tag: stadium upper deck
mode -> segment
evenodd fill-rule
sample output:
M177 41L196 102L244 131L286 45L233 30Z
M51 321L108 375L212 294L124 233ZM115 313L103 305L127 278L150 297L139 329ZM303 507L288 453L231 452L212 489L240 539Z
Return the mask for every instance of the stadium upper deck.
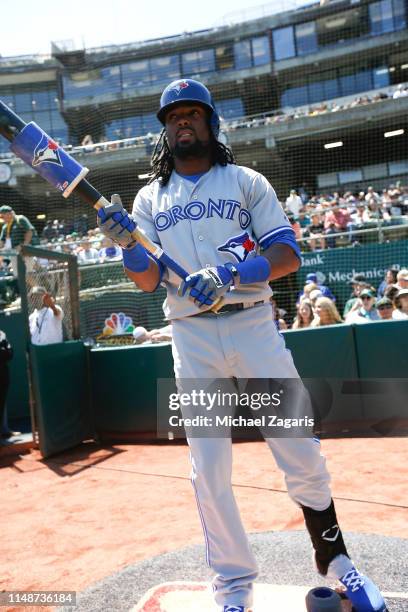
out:
M408 81L408 0L345 0L312 5L230 25L159 39L93 49L67 50L54 45L50 57L0 58L0 97L26 120L34 120L63 144L79 145L87 133L96 142L142 137L157 133L160 127L154 115L161 90L170 80L181 77L199 78L211 88L238 161L262 172L270 179L283 198L289 189L307 183L312 191L327 188L357 188L359 184L388 182L408 178L407 143L407 123L408 97L393 98L397 85ZM90 151L86 165L101 172L106 190L113 189L119 173L129 195L142 183L133 177L146 174L151 146L150 136L145 147L138 147L137 155L112 146L107 155ZM367 95L372 99L381 92L388 97L379 104L346 107L343 112L302 115L293 109L319 107L324 103L335 106L346 99ZM14 164L13 176L22 197L29 192L31 202L41 197L40 179L27 181L27 171ZM280 115L291 115L292 122L245 123L246 117ZM385 138L383 134L398 131L398 137ZM229 130L239 120L243 129ZM334 142L342 142L337 148L324 148ZM6 150L7 144L0 142L0 153ZM390 174L390 162L399 172Z

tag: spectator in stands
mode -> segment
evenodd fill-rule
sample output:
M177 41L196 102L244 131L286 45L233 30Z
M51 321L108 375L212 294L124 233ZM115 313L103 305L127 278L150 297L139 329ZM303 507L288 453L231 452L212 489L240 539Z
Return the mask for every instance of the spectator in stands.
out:
M88 215L86 214L82 214L74 223L74 232L70 232L73 234L76 233L76 235L83 236L87 234L89 228L89 224Z
M58 237L58 228L55 228L54 223L49 219L46 223L43 229L41 234L41 238L45 239L48 242L50 242Z
M323 220L321 214L311 214L311 224L307 227L307 231L311 238L309 242L311 251L318 249L325 249L326 245L324 234L324 225Z
M308 235L306 234L308 227L309 227L311 222L310 217L307 213L306 209L304 208L299 214L298 222L300 226L302 233L302 235Z
M100 263L107 261L120 261L122 258L122 251L120 247L116 245L113 241L106 237L104 237L102 241L101 248L98 254Z
M98 259L98 252L92 245L91 241L87 239L81 243L81 249L78 253L78 262L80 265L85 264L95 263Z
M314 309L317 299L321 297L324 297L320 289L315 289L311 291L309 295L309 298L312 304L313 309Z
M396 89L393 94L393 99L399 99L397 98L408 96L408 89L404 84L400 83Z
M65 254L72 255L74 254L70 244L69 244L65 242L59 247L58 245L56 248L56 250L61 250L59 251Z
M381 320L392 320L393 316L393 312L394 308L393 303L390 299L385 297L382 297L375 302L375 307L379 316Z
M295 189L292 189L289 195L286 200L285 209L287 213L291 213L297 221L300 212L303 207L302 199L297 194Z
M398 271L396 268L392 267L388 269L387 269L385 273L384 279L380 284L378 288L377 293L378 298L384 297L384 293L387 287L387 286L392 285L397 283L397 275Z
M310 327L311 324L314 318L314 315L311 301L307 298L303 298L300 302L298 306L297 313L292 325L292 329L300 329Z
M394 185L390 185L388 192L391 201L391 205L390 212L391 216L396 217L401 216L402 212L401 206L399 201L401 193L398 187Z
M341 196L339 192L334 192L332 198L330 198L331 202L330 206L336 206L341 208L345 208L345 210L347 210L346 205L346 199L342 196Z
M408 288L400 289L395 299L395 303L396 307L392 314L393 319L398 320L408 320Z
M81 142L81 146L84 147L84 152L92 152L94 149L93 144L94 146L94 142L92 137L90 134L86 134L83 138Z
M398 287L395 285L388 285L385 290L384 293L384 297L386 297L392 301L395 307L395 300L397 295L399 291Z
M65 236L70 228L70 227L69 223L68 226L66 222L63 218L59 223L58 232L59 230L59 236L61 236L65 237Z
M408 213L408 186L403 186L401 192L399 199L399 204L401 208L401 211L403 215L407 215Z
M324 226L325 230L325 234L327 238L326 243L329 248L334 248L336 245L336 240L334 236L339 233L348 231L348 226L351 221L350 215L346 208L339 207L325 213Z
M381 198L382 207L383 211L384 209L388 211L389 213L391 210L391 198L388 192L388 189L384 188L382 191Z
M56 236L57 238L64 235L64 226L60 223L58 219L54 219L53 224L54 231L56 232Z
M63 327L62 322L64 314L60 306L56 305L55 299L48 293L44 287L37 286L32 288L29 295L30 300L34 307L34 311L29 315L29 324L31 336L31 343L38 345L42 345L63 342Z
M374 95L372 99L373 102L376 102L387 99L390 97L384 92L379 92L375 94Z
M296 240L301 240L302 236L302 230L299 222L291 212L287 216L296 237Z
M357 198L358 202L362 202L360 203L365 204L365 193L364 191L360 191L358 194Z
M317 327L321 326L339 324L343 322L339 313L334 303L331 299L327 297L322 296L317 298L314 307L314 311L315 317L311 324L311 327Z
M36 230L26 216L22 215L17 215L11 207L7 205L0 206L0 217L4 222L1 229L0 238L0 249L11 249L19 251L22 246L31 244L34 245L39 243L39 241ZM10 267L14 276L17 276L17 257L13 255L10 258Z
M396 287L399 289L408 289L408 269L404 268L397 273L397 280Z
M368 199L368 205L365 211L364 216L365 222L368 223L382 219L385 221L391 221L391 215L386 208L383 208L381 204L379 204L374 198Z
M287 312L279 308L275 299L272 295L270 298L270 302L272 310L272 318L275 322L275 324L278 330L283 330L287 329L287 325L283 317Z
M376 299L375 291L366 288L361 291L357 302L353 306L344 321L349 324L354 323L368 323L374 321L378 321L380 318L374 307Z
M76 237L75 233L71 233L73 234L67 234L65 238L65 241L68 245L71 253L75 252L76 251L78 246L76 242L77 235Z
M355 245L359 243L358 236L355 235L354 232L363 228L366 222L367 222L366 207L364 203L359 200L356 205L355 212L350 213L350 221L348 224L349 238L349 242Z
M17 215L11 207L7 205L0 206L0 216L4 222L0 236L0 248L11 249L17 249L23 245L38 244L39 242L36 230L26 216L22 215Z
M314 291L320 291L317 284L312 282L308 283L306 283L303 289L303 292L300 293L297 299L297 304L299 304L301 300L306 299L304 298L310 299L310 294Z
M376 192L374 190L372 186L370 186L367 188L367 192L365 195L365 200L367 203L372 199L374 199L377 204L381 204L381 199L380 195Z
M310 284L312 284L316 286L315 288L319 290L320 290L322 295L329 298L334 302L336 301L336 298L328 287L319 283L318 281L318 277L317 273L308 273L306 277L306 286Z
M352 294L345 304L343 312L343 317L345 320L347 315L353 307L358 299L360 292L365 288L369 287L368 283L367 283L364 274L358 273L353 276L349 282L352 287Z
M302 205L305 206L309 200L309 195L308 195L306 183L303 183L301 187L298 190L298 194L302 202Z

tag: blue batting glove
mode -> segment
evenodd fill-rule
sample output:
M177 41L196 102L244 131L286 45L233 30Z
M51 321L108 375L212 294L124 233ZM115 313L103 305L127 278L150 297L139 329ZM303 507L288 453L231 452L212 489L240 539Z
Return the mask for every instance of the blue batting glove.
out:
M229 263L224 265L202 269L197 272L190 275L180 284L178 291L178 295L182 297L188 292L188 298L191 300L200 308L213 305L216 301L229 291L233 284L236 288L240 285L249 284L267 281L270 275L271 269L269 261L264 257L260 255L247 261L235 264Z
M178 290L178 296L184 297L188 292L188 298L199 308L206 306L211 306L230 289L233 283L233 276L231 271L225 265L201 269L197 272L190 275L184 280L181 283Z
M132 236L132 232L136 229L137 225L124 208L119 195L114 193L111 198L111 203L108 205L99 209L97 215L97 223L102 233L124 249L131 248L138 242Z

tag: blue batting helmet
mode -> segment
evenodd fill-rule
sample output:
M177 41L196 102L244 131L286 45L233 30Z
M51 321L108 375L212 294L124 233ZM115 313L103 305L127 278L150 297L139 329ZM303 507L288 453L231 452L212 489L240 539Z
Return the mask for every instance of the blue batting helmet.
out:
M179 79L169 84L163 91L160 101L160 108L157 114L158 118L163 125L165 124L165 113L174 105L185 102L195 102L200 104L210 111L210 126L215 138L218 138L220 123L219 116L217 112L211 95L208 89L201 83L192 79Z

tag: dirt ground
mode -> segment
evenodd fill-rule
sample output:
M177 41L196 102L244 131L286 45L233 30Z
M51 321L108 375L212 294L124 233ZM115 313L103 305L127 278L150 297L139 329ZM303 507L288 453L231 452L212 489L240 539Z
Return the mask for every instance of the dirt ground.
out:
M143 559L204 541L189 476L188 446L179 443L155 444L123 444L101 447L89 442L71 451L43 461L37 450L18 456L3 457L0 461L0 473L2 510L0 514L0 590L82 590L101 579ZM332 477L332 489L343 531L356 531L408 538L408 484L406 476L408 461L408 438L387 438L322 440L322 446ZM267 446L262 442L234 443L234 491L248 532L300 529L304 526L301 512L288 498L281 473L277 469Z

